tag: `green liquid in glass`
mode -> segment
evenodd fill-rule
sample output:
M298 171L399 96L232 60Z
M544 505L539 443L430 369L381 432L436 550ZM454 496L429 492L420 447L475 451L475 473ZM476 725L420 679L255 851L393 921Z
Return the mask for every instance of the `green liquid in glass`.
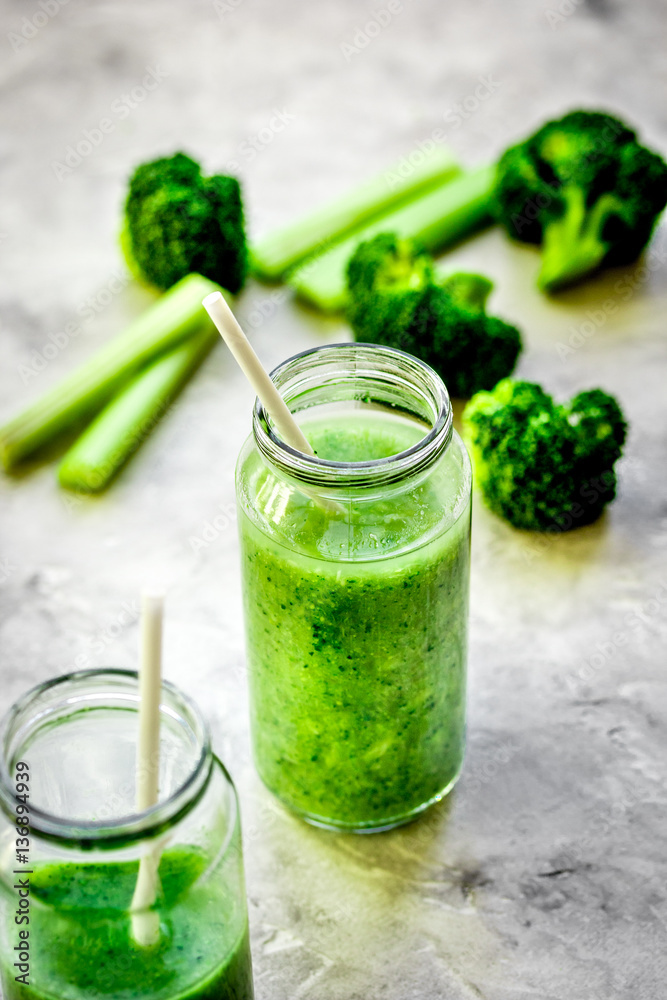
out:
M459 775L464 749L466 634L469 558L469 501L456 496L456 477L441 471L438 486L430 478L401 492L356 505L346 514L329 513L302 496L279 488L256 454L244 474L271 534L261 531L245 513L240 523L253 739L256 764L264 781L288 806L318 823L345 828L382 828L408 819L448 790ZM423 427L383 416L361 413L329 421L304 422L304 429L319 458L356 462L385 457L413 446L423 435ZM443 530L443 509L447 506L459 512Z
M237 920L232 928L227 916L234 904L217 887L212 889L205 879L198 883L205 861L195 851L175 850L163 854L159 870L161 892L156 909L160 916L160 940L154 947L142 948L132 939L128 903L132 898L138 871L138 862L99 864L50 864L36 867L30 878L31 902L29 932L30 973L28 986L14 980L20 971L2 967L4 1000L90 1000L95 997L131 1000L144 997L153 1000L252 1000L253 990L247 927L239 936ZM10 946L19 945L18 928L12 924L8 934Z

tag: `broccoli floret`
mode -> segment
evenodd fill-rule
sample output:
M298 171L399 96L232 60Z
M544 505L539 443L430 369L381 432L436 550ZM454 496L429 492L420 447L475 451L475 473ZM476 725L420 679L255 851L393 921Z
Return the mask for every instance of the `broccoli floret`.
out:
M390 346L410 353L426 362L438 371L453 396L466 397L481 389L489 389L513 370L521 347L521 336L515 327L485 313L486 302L493 284L484 276L460 273L439 280L430 256L411 241L402 240L393 234L381 234L359 245L349 262L347 272L349 298L348 317L357 340Z
M203 177L199 164L182 152L138 166L131 178L126 202L122 244L131 269L144 280L162 289L167 289L189 273L199 273L234 293L242 289L248 265L242 201L239 183L235 178L221 175Z
M553 291L578 281L601 267L632 263L648 243L657 218L667 202L667 165L660 156L639 144L635 132L619 119L602 112L574 111L557 120L548 122L526 140L508 149L498 162L494 200L494 214L514 239L542 245L542 263L538 284L544 290Z
M594 521L616 494L615 463L621 454L626 435L627 425L617 400L600 389L581 392L567 404L559 405L536 384L505 379L491 392L480 392L468 402L463 415L464 435L472 453L476 480L489 507L517 528L540 531L562 531Z

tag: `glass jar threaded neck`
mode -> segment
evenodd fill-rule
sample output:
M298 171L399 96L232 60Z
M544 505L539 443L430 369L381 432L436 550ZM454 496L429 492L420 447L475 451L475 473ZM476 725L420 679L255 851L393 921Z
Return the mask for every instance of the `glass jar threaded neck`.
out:
M292 448L279 436L260 401L256 400L253 417L253 433L258 449L266 461L285 475L309 487L338 490L361 489L392 484L418 475L434 463L446 449L452 437L453 418L451 403L444 383L432 368L410 355L392 348L370 344L343 343L330 345L303 352L284 361L271 372L271 377L293 414L319 407L323 408L342 404L372 407L395 413L424 425L424 436L409 449L387 457L360 462L336 462L305 454Z
M35 687L20 698L0 722L0 804L9 816L15 808L12 773L19 758L30 762L31 778L30 822L34 834L65 844L93 847L108 847L152 837L175 824L194 807L206 788L211 772L213 758L208 729L196 705L173 685L163 681L161 701L160 800L145 812L135 811L136 746L140 697L137 672L102 668L65 675Z

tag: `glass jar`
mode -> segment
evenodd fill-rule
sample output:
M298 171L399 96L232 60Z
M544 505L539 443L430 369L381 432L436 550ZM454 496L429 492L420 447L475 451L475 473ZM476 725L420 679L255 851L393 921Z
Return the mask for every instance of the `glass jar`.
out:
M337 344L301 353L278 366L271 376L314 448L315 456L303 455L283 442L258 401L254 409L253 432L241 451L236 471L254 758L263 781L287 806L316 825L351 830L382 830L407 821L449 792L458 778L464 751L471 474L466 448L453 428L451 404L444 383L430 367L402 352L369 344Z
M160 801L151 809L137 814L134 807L139 695L137 673L119 670L92 670L69 675L39 686L20 699L0 724L2 751L0 769L0 963L4 1000L88 1000L92 997L162 1000L252 1000L253 994L238 805L234 785L220 761L212 753L207 728L196 706L169 683L164 683L161 702ZM143 910L131 907L140 865L157 865L156 899Z

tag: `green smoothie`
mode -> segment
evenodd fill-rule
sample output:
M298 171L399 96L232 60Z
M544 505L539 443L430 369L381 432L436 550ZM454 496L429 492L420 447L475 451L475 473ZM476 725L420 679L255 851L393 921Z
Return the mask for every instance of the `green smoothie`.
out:
M314 822L341 828L381 828L405 821L445 793L460 774L464 745L470 499L461 485L465 454L457 437L434 473L377 494L351 499L340 512L325 510L277 478L254 450L246 456L240 475L247 500L241 506L240 527L254 753L261 778L286 804ZM408 449L424 436L423 425L362 409L356 414L301 423L318 457L337 462L358 462L386 457Z
M30 972L28 986L15 982L15 972L3 967L4 1000L88 1000L96 996L125 1000L144 997L153 1000L252 1000L253 992L248 936L244 916L241 933L233 899L227 899L219 887L212 888L202 874L206 859L195 851L173 849L162 856L159 872L161 891L158 901L161 935L158 945L143 949L132 940L128 902L132 897L138 871L137 862L98 864L53 864L37 866L30 877L31 907L29 932ZM18 929L12 923L8 942L18 944Z

